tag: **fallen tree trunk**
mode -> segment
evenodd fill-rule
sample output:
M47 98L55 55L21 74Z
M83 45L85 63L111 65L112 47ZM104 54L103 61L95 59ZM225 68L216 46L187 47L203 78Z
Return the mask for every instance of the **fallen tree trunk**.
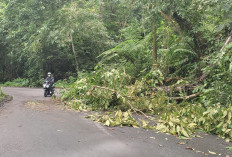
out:
M183 84L185 85L170 86L161 86L154 89L153 91L156 91L161 90L165 92L165 93L176 92L189 92L193 91L196 86L196 84Z

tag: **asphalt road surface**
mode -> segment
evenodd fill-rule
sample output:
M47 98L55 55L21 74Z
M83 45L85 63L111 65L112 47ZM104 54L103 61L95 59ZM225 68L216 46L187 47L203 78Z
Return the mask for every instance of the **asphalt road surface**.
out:
M231 147L232 143L227 143L222 139L218 139L217 135L208 135L205 133L198 133L197 137L187 140L180 140L174 136L161 133L157 133L154 131L147 131L143 129L126 127L122 128L118 127L111 128L105 127L101 124L96 123L88 119L84 118L88 113L80 113L66 109L60 104L58 102L54 102L51 98L43 98L43 89L21 88L3 88L4 92L13 96L13 100L5 104L0 110L0 157L183 157L218 156L232 157L232 152L226 149L226 147Z

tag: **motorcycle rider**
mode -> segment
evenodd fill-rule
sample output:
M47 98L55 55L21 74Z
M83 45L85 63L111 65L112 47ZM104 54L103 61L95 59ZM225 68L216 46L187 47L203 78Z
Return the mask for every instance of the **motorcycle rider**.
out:
M50 85L50 89L51 93L53 93L54 83L54 77L52 77L51 72L48 72L47 74L48 76L45 80L46 82L47 80Z

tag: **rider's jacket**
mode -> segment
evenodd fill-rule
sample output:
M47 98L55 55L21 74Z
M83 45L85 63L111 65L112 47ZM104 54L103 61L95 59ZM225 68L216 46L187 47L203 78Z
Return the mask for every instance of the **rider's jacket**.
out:
M46 80L47 81L51 84L54 84L54 77L47 77Z

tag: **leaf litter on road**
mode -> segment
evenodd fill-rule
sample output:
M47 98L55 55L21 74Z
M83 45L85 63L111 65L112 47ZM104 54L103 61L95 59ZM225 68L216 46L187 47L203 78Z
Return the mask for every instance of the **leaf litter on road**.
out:
M51 108L47 105L45 105L45 103L41 101L37 101L33 100L35 101L30 101L25 104L25 107L28 109L30 109L38 111L45 111L50 109Z
M184 149L191 150L193 150L193 148L188 146Z
M57 132L64 132L61 130L57 130Z
M182 142L178 142L179 145L185 145L187 143Z
M216 153L212 151L207 151L211 154L216 155Z
M40 101L42 100L31 100L27 102L23 105L28 109L35 110L35 111L42 112L52 110L50 109L56 107L58 109L65 110L66 108L64 106L60 105L61 104L57 101L53 100Z

